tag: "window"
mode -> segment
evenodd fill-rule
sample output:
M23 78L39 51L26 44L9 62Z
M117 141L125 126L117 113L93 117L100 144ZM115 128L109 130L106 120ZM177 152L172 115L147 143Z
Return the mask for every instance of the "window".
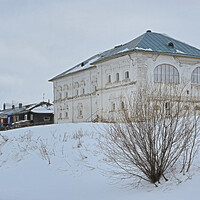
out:
M68 117L68 113L67 111L65 116L66 116L67 119Z
M11 122L11 116L9 116L8 119L8 124L12 123Z
M68 92L66 92L65 95L66 98L68 98Z
M83 113L82 109L80 109L78 110L78 114L77 118L80 118L78 119L83 118Z
M79 87L79 83L77 82L74 83L74 88L78 88Z
M46 121L50 121L50 117L44 117L43 120Z
M126 71L125 74L125 79L128 79L129 77L129 71Z
M166 102L165 105L165 107L168 111L169 107L169 102Z
M154 71L154 82L167 83L177 83L175 84L179 83L179 73L177 69L173 66L168 64L162 64L158 66L157 66Z
M194 69L191 76L191 82L192 84L196 84L200 85L200 67L198 67Z
M58 86L57 92L56 97L57 95L57 100L61 99L62 97L62 87L60 86Z
M165 106L166 115L170 115L170 104L171 103L167 102L166 101Z
M197 107L196 105L194 109L196 110L200 110L200 106L197 105Z
M75 92L75 96L78 96L78 89L76 89Z
M112 110L115 110L115 103L113 103L112 106Z
M116 73L116 81L119 81L119 73Z
M82 88L82 94L85 94L85 90L86 89Z
M109 75L108 78L108 83L111 83L111 75Z
M123 100L121 103L121 108L124 109L125 107Z
M69 110L69 107L67 103L64 103L64 110Z
M184 110L189 110L189 106L187 105L185 105L184 108Z
M33 114L30 115L30 120L33 120Z
M28 119L28 115L26 114L25 113L24 120L27 120Z
M78 103L77 107L78 113L76 114L78 114L77 118L83 118L83 104L82 103Z
M153 109L156 111L160 110L161 109L159 105L154 105Z
M62 117L62 113L61 112L59 116L61 120Z

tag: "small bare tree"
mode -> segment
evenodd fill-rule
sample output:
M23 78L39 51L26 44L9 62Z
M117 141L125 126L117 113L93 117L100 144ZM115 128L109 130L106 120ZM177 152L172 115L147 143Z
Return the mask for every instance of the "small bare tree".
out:
M133 96L127 99L126 105L116 116L116 123L112 123L106 129L107 134L103 135L103 139L100 140L101 149L104 151L106 158L106 162L112 166L112 170L113 175L117 176L118 180L135 179L133 182L137 180L143 180L156 184L163 177L167 182L166 172L169 172L170 167L179 167L179 171L184 173L190 169L193 160L198 148L197 142L198 132L198 117L195 111L192 111L195 103L190 98L190 101L183 96L184 89L181 89L176 86L166 86L168 87L162 86L159 88L138 90Z

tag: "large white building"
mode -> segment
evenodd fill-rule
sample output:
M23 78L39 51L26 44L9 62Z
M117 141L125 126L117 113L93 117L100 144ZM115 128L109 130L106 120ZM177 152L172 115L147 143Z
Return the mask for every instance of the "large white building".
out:
M200 95L200 50L196 48L174 39L163 34L147 31L147 32L133 40L125 44L117 46L112 49L96 55L68 70L51 79L53 83L54 101L54 109L55 123L77 122L102 121L109 121L113 119L116 112L123 108L126 96L136 91L144 83L148 81L156 84L160 83L175 84L188 83L187 94L184 95L194 96L198 99Z

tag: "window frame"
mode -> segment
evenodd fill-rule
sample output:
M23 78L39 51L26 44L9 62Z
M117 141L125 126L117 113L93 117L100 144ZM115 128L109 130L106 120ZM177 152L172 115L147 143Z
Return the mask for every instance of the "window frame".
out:
M129 79L129 71L126 71L125 74L125 79Z
M114 103L112 103L112 109L114 112L116 108L116 104Z
M196 67L192 72L191 77L191 84L198 85L200 85L200 67Z
M111 75L108 75L108 83L111 83Z
M116 82L118 82L120 80L119 73L116 73Z
M43 116L43 121L50 121L50 116L45 116L44 118Z
M178 69L174 66L170 64L161 64L157 66L156 66L154 70L154 83L158 83L173 84L179 84L180 82L180 77Z
M125 108L125 104L123 100L121 103L121 109L124 110Z

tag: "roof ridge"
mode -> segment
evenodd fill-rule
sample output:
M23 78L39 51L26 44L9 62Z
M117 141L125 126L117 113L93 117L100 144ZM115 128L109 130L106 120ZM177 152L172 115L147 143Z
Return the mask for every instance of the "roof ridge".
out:
M135 46L136 48L142 40L147 34L149 32L147 32L145 33L140 36L138 36L138 37L134 39L135 40L140 37L142 37L140 39ZM132 41L133 41L134 40L132 40Z

